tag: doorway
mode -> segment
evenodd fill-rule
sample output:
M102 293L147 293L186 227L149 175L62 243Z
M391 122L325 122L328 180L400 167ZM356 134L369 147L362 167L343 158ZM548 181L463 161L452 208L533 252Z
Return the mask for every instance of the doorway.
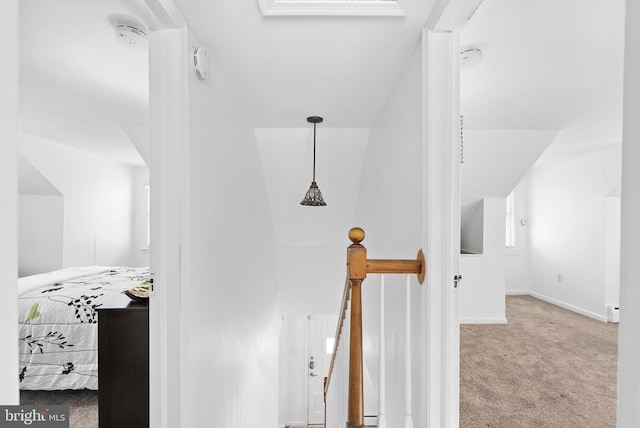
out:
M307 325L307 347L308 363L306 367L306 374L308 381L308 401L307 421L309 425L320 424L324 424L324 378L328 371L334 344L336 321L336 317L328 315L309 315Z
M119 1L77 3L66 0L53 3L36 0L26 0L19 4L19 56L20 74L18 108L19 114L18 179L20 224L18 232L19 266L20 276L42 273L73 266L111 266L148 267L150 263L147 234L148 206L145 185L149 184L148 155L148 54L143 42L136 48L120 43L116 30L116 20L128 17L141 24L141 19ZM84 426L92 426L97 416L97 365L93 356L97 343L93 339L81 339L91 349L80 356L70 354L56 375L60 378L92 379L84 383L28 385L23 381L23 403L75 403L87 411ZM20 348L20 371L25 370L31 355ZM65 393L42 394L46 389L70 389ZM95 321L94 307L82 311ZM49 343L56 353L63 345ZM33 317L41 315L34 309ZM34 247L39 250L34 259Z

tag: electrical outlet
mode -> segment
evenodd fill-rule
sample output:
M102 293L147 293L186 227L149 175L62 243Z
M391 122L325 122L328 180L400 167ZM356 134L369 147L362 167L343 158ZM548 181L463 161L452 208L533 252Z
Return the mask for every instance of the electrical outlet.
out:
M561 273L560 272L557 276L557 282L563 282L563 274Z

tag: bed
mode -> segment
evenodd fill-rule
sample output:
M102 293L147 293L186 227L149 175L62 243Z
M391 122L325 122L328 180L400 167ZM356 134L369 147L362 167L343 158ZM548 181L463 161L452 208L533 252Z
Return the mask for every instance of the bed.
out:
M149 280L149 268L91 266L66 269L19 279L18 301L19 305L19 369L20 389L29 390L98 389L97 332L97 308L118 294Z

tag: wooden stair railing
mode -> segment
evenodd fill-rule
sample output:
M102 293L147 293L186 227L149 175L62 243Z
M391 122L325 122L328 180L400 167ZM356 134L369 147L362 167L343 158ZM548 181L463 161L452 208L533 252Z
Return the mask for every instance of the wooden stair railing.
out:
M356 226L349 231L349 238L352 242L347 251L347 279L345 284L332 355L327 376L324 379L324 391L325 413L326 418L326 398L332 375L343 324L349 300L349 294L351 294L350 328L347 419L346 428L364 428L363 352L362 335L362 311L361 286L368 273L374 274L416 274L421 285L424 281L425 275L425 260L423 252L419 250L416 260L367 259L367 250L361 243L365 237L364 230Z

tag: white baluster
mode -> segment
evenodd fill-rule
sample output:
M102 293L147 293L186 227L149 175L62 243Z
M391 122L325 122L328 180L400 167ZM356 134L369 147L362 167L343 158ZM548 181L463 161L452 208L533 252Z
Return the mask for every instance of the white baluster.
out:
M411 371L411 310L410 287L410 275L407 275L406 304L406 327L405 350L405 428L413 428L412 409L412 394Z
M378 395L379 401L378 428L387 428L387 422L385 412L385 333L384 300L384 275L381 275L380 286L379 329L379 388Z

